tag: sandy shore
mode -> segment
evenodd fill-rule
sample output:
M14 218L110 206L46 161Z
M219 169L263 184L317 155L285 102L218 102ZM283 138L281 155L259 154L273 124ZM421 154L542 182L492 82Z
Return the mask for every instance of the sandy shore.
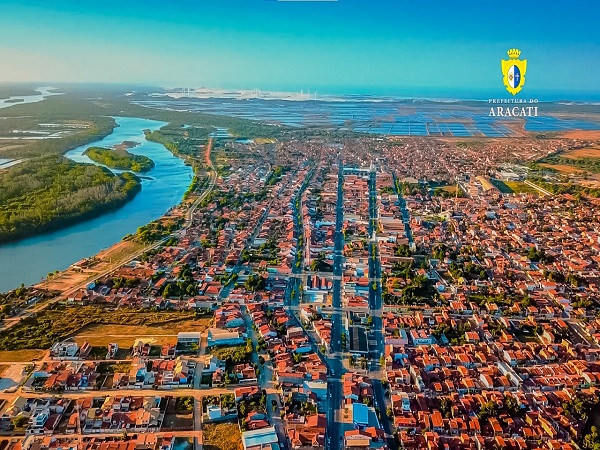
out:
M92 280L99 274L119 265L126 260L134 253L143 249L146 245L130 241L119 241L107 249L103 250L94 257L95 261L90 267L83 270L71 268L59 273L46 282L40 283L35 287L46 288L63 292L81 284L88 280Z

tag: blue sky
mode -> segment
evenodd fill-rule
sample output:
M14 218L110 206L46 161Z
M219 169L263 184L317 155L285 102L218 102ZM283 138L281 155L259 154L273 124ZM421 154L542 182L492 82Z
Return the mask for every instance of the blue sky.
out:
M500 63L509 48L518 47L529 63L523 96L542 95L546 92L583 92L600 93L600 3L587 0L556 1L526 0L519 2L468 0L464 1L340 0L336 2L281 2L267 0L119 1L29 1L11 2L0 0L0 81L55 81L136 82L168 86L179 85L293 90L308 89L334 93L345 92L462 96L472 93L484 97L504 95Z

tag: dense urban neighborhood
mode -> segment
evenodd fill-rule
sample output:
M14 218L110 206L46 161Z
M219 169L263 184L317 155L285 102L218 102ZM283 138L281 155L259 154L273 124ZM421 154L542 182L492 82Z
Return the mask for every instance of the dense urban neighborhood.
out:
M304 139L240 140L215 137L197 148L194 183L184 202L122 242L136 248L121 262L103 270L95 257L76 262L65 274L49 274L44 282L3 294L0 339L0 433L5 439L0 450L175 450L379 449L518 450L593 449L600 445L600 319L597 312L600 299L600 193L589 173L561 173L539 162L560 152L597 146L595 139L551 136L477 140L424 137L386 137L332 138L317 136ZM69 276L78 277L76 284L65 284Z

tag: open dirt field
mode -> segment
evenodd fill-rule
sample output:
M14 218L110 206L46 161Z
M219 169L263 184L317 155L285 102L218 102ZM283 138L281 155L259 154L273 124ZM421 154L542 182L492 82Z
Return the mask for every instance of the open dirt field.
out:
M109 248L100 252L96 257L99 261L90 268L82 271L70 268L60 273L53 276L49 281L38 284L40 288L47 288L51 290L64 291L68 290L89 280L93 280L98 274L117 266L128 258L132 254L142 249L145 245L134 242L126 241L122 241L115 244Z
M203 429L203 448L207 450L240 450L242 447L241 434L237 424L227 423L222 423L218 424L204 424Z
M0 351L0 363L5 362L30 362L34 360L38 360L42 358L46 352L46 350L32 349L27 349L23 350L5 351Z
M561 164L553 164L539 163L540 166L556 170L560 172L570 174L579 172L583 172L583 170L579 168L573 166Z
M573 131L568 131L560 135L560 137L574 139L583 139L596 140L600 140L600 130L571 130Z
M16 389L19 385L23 377L24 373L25 364L13 364L9 365L1 366L0 383L0 391L11 390Z
M573 159L590 157L595 158L600 158L600 148L596 147L591 147L593 148L577 149L562 153L562 156L569 158L573 158Z
M48 282L44 282L37 285L39 288L61 291L65 291L73 287L83 283L87 280L93 280L93 274L86 271L82 272L78 272L72 269L68 269L51 278Z
M24 144L20 143L15 144L13 140L7 141L1 141L0 139L0 156L3 152L7 152L11 150L17 149L23 146L23 145Z
M140 250L144 247L144 244L140 244L132 241L122 241L115 244L109 248L98 253L95 257L100 261L94 266L94 270L105 270L109 268L109 264L117 263L124 260L134 253Z
M73 337L78 341L86 340L93 346L105 346L112 342L117 342L121 348L127 348L132 346L137 338L149 337L148 341L156 345L160 345L168 343L175 343L177 334L184 331L189 332L203 332L211 326L212 319L208 318L203 318L196 320L185 320L178 322L173 322L157 326L131 325L118 325L94 324L86 326L79 330Z

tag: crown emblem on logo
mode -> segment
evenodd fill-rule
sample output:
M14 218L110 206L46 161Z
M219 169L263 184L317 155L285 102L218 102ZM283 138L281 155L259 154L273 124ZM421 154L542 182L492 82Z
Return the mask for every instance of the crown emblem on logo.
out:
M521 51L515 48L508 50L507 53L510 59L518 59L521 53Z
M522 89L525 83L525 77L527 66L527 60L520 60L521 51L515 48L512 48L507 51L509 58L508 60L502 60L501 63L504 84L507 90L510 94L515 95Z

